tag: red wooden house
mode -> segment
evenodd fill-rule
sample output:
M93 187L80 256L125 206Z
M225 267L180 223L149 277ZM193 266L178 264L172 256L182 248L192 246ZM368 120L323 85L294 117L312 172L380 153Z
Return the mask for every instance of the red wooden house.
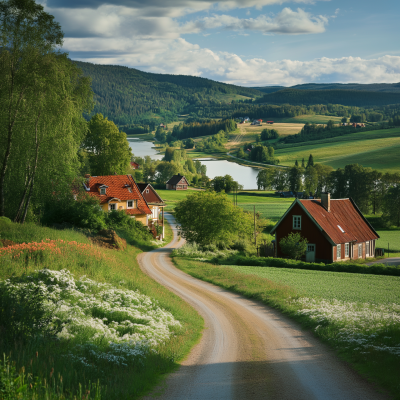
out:
M187 190L188 188L188 182L185 177L179 174L178 174L171 177L167 183L166 181L166 189L169 190Z
M320 200L302 200L296 199L270 233L275 234L276 252L276 257L284 257L279 245L279 241L290 233L300 232L308 241L307 250L305 258L306 262L330 262L343 261L351 259L373 257L375 252L375 241L380 237L362 214L352 199L331 199L329 193L323 193Z

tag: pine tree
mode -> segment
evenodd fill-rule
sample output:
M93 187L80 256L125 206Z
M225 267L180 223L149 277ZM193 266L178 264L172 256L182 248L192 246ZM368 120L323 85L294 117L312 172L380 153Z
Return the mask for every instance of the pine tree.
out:
M299 166L298 161L296 159L295 166L298 167Z
M303 157L301 167L304 168L305 168L305 162Z
M307 167L312 166L314 166L314 163L312 154L310 154L307 165Z

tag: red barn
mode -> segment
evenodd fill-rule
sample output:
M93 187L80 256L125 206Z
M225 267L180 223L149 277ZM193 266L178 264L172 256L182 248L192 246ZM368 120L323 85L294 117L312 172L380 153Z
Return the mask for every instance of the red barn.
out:
M270 234L275 234L276 252L276 257L284 257L279 245L279 241L290 233L300 232L308 241L307 250L305 258L306 262L333 262L359 258L373 257L375 252L375 241L380 237L362 214L352 199L331 199L329 193L323 193L320 200L295 200L280 220L272 230Z

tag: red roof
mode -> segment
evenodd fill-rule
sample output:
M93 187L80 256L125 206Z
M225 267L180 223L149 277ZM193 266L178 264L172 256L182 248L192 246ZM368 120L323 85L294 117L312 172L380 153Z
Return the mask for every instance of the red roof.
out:
M372 227L366 220L355 204L351 199L330 199L330 213L323 207L320 200L299 200L300 203L314 220L330 238L336 244L351 242L360 243L380 238Z
M139 164L133 161L131 161L130 164L132 167L137 168L140 166Z
M104 176L90 177L86 184L86 188L89 195L98 198L101 204L104 204L115 198L121 201L133 200L137 200L137 208L125 210L126 214L152 214L136 183L131 175L110 175L108 176ZM100 195L100 186L107 186L105 195Z

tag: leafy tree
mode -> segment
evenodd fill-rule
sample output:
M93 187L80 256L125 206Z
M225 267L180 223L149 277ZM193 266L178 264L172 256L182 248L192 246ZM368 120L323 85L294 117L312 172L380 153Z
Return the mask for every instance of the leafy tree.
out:
M164 161L172 161L174 152L174 149L171 147L167 147L165 153L164 157Z
M0 127L0 215L6 214L20 222L24 222L30 207L34 203L36 208L43 206L45 200L55 192L66 193L71 180L78 173L79 163L77 159L77 151L87 129L81 112L90 112L92 94L88 78L84 78L80 70L63 54L57 50L62 43L63 35L59 26L50 14L44 12L43 7L32 0L10 0L0 2L0 118L1 122Z
M100 114L96 114L91 119L88 124L89 131L82 145L89 154L89 161L92 174L96 176L118 174L124 174L127 170L132 156L131 149L127 140L125 133L120 131L116 125Z
M383 199L383 220L389 224L400 226L400 186L396 186L388 189L388 190Z
M304 239L299 232L295 233L292 232L287 236L283 238L279 241L279 245L283 253L290 258L297 260L302 257L305 253L307 248L308 241L305 237Z
M347 117L343 117L341 120L342 123L347 123L348 118Z
M230 175L226 175L224 176L218 176L214 178L211 182L211 185L213 189L217 192L221 192L223 191L227 193L232 192L230 191L236 190L242 187L242 186L237 183Z
M190 138L185 141L185 148L188 149L193 149L195 147L195 143L193 139L191 138Z
M317 170L313 167L311 166L304 170L304 189L307 195L314 195L317 189L318 183L318 175Z
M261 136L261 141L264 141L272 139L278 139L279 137L279 133L274 129L264 129L261 133L260 138Z
M172 176L178 174L180 171L180 165L172 161L171 162L163 161L157 165L156 170L158 174L157 179L157 183L161 184L165 184Z
M307 164L307 167L312 166L310 167L314 166L314 162L312 154L310 154Z
M271 188L273 184L274 172L272 168L266 168L268 169L263 169L258 173L257 178L257 183L258 189L266 190Z
M232 201L228 198L226 194L213 191L200 191L189 195L178 203L175 208L175 215L179 223L181 224L180 229L181 235L189 242L195 242L202 246L218 242L222 242L229 246L240 239L245 240L251 238L253 226L252 217L250 214L246 214L242 209L233 205Z
M238 150L237 157L242 159L246 156L245 155L243 148L241 148Z
M304 170L299 167L296 166L289 169L289 178L288 176L289 182L289 189L294 192L301 192L303 189L303 184L302 179L303 171Z

